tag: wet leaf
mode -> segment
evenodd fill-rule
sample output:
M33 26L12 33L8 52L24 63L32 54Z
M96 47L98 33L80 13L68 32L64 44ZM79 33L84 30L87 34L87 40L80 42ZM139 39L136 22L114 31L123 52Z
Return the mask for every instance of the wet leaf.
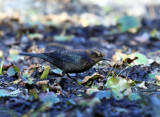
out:
M136 101L141 99L141 97L136 93L132 93L129 95L129 99L132 101Z
M93 87L93 85L91 88L87 89L87 92L85 92L89 95L90 95L95 92L98 92L99 91L97 87Z
M22 56L18 55L19 51L15 49L10 49L9 52L10 55L9 56L10 61L12 62L16 62L22 58L20 57Z
M10 76L14 76L15 74L20 72L20 69L18 67L14 66L10 67L7 71L7 74Z
M155 72L157 73L152 73L148 74L149 78L154 79L156 75L160 75L160 72Z
M119 18L117 22L119 28L121 32L125 32L129 30L134 28L138 28L140 26L140 22L139 21L136 17L130 16L124 16L120 18Z
M41 79L46 79L48 76L50 67L48 65L43 72L40 78Z
M10 58L12 62L15 61L16 62L21 59L21 56L13 54L11 56L10 54Z
M71 35L67 35L69 36L54 36L54 40L57 41L69 41L73 39L73 36Z
M105 99L110 99L111 95L111 94L110 90L106 91L99 91L96 93L96 97L100 99L107 98Z
M18 95L21 91L20 90L16 90L12 92L10 92L4 89L0 89L0 97L4 97L9 96L14 97Z
M136 52L137 53L130 54L136 57L138 57L138 59L134 60L134 64L137 65L146 64L148 61L147 57L144 55L140 53Z
M40 94L40 100L45 103L49 103L54 104L59 102L60 101L58 97L52 92L48 92L50 93L46 93Z
M0 97L2 97L9 96L9 92L3 89L0 89Z

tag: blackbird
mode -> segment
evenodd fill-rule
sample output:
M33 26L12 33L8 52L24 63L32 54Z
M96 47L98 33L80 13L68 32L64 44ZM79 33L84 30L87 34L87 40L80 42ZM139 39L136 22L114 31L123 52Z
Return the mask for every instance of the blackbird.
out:
M20 55L28 56L37 57L49 62L62 70L62 75L64 76L66 73L68 76L68 73L78 73L83 72L90 69L91 68L98 62L102 60L106 60L104 53L100 52L99 50L93 49L75 49L73 50L59 50L48 53L20 53Z

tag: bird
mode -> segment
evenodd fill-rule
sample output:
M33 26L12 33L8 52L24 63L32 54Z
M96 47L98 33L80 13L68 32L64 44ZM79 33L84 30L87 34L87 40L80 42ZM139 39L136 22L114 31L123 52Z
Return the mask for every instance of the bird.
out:
M52 52L44 53L27 53L23 52L19 54L25 56L27 56L36 57L44 60L54 65L58 68L62 70L62 75L63 77L66 73L68 77L70 75L67 73L80 73L88 70L93 67L96 63L103 60L107 60L103 52L100 51L96 49L71 49L69 50L56 50Z

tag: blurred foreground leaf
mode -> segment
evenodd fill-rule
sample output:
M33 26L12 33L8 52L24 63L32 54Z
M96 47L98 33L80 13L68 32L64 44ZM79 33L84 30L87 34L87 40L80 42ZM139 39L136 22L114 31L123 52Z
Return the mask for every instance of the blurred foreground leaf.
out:
M9 96L9 92L3 89L0 89L0 97L2 97Z
M105 85L105 87L110 88L111 88L112 91L115 98L116 99L122 99L123 98L123 94L125 93L129 93L130 92L129 88L130 90L130 87L126 79L124 79L120 77L114 78L115 77L111 78L110 78ZM126 91L123 93L121 92Z
M54 35L54 40L57 41L68 41L72 40L74 36L73 35L61 36L57 36L59 35L55 36Z
M140 26L140 22L139 21L136 17L130 16L124 16L120 18L119 18L117 22L117 24L121 32L125 32L131 29L136 28L136 29Z
M152 73L148 74L149 78L154 79L156 75L160 75L160 72L155 72L157 73Z
M4 89L0 89L0 97L12 96L13 97L17 96L21 91L20 90L16 90L12 92L8 92L10 91Z
M106 91L99 91L96 93L96 97L100 99L107 98L105 99L110 99L111 98L111 94L110 90Z
M54 104L59 102L60 101L58 97L52 92L48 92L50 93L42 93L40 96L40 100L45 103L49 103Z
M129 99L132 101L136 101L142 98L136 93L132 93L129 95Z
M0 75L4 74L2 72L3 65L3 61L1 61L0 68Z
M33 39L37 39L41 40L43 37L43 35L39 33L32 33L34 34L30 34L29 33L28 38L32 40Z
M15 74L20 72L20 69L18 67L14 66L10 67L7 71L7 74L10 76L14 76Z
M19 53L18 50L14 49L10 49L9 52L10 55L9 56L11 62L17 62L21 57L21 56L17 54Z
M0 50L0 58L4 57L3 56L3 51Z
M154 39L160 40L160 31L159 33L157 29L153 29L150 33L150 35L152 38L156 38Z

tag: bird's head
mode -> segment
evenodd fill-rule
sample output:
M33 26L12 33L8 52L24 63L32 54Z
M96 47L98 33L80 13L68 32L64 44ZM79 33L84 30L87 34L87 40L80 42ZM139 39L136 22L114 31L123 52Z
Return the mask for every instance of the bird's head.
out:
M106 60L104 53L101 52L101 51L94 49L90 49L89 48L88 53L91 59L97 62L102 60Z

